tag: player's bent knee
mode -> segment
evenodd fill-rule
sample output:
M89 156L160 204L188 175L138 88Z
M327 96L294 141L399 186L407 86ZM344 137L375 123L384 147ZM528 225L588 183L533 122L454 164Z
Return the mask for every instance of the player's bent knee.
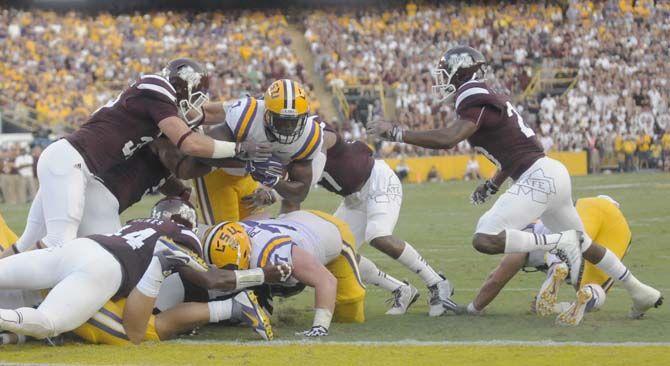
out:
M392 236L393 235L388 235L375 238L370 241L370 245L376 249L394 258L398 258L405 248L405 242Z
M497 254L502 252L499 250L498 239L498 235L493 235L480 233L476 233L473 237L472 244L475 250L481 253L488 254Z

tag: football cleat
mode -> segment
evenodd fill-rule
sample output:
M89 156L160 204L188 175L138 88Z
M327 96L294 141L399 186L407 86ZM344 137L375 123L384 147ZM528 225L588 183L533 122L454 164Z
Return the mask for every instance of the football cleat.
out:
M554 249L550 251L555 254L568 265L570 275L571 283L575 284L579 283L583 260L581 248L581 243L583 240L583 233L575 230L570 230L560 233L562 234Z
M392 307L385 313L388 315L401 315L406 313L408 309L419 297L419 293L417 289L406 281L403 282L406 284L399 287L392 292L393 296L387 300L387 303L391 303Z
M456 312L457 310L457 304L451 300L451 296L453 295L454 291L453 287L449 281L443 276L441 274L442 280L428 288L430 292L429 305L429 316L433 317L442 315L445 311L450 310Z
M254 331L258 333L264 339L268 341L273 339L273 332L269 317L268 315L259 303L255 294L251 291L246 290L241 292L233 298L232 313L241 315L240 318L246 324L252 327Z
M593 292L589 286L585 286L577 292L577 300L565 311L559 314L556 319L556 324L563 326L576 326L581 323L585 313L588 304L594 296Z
M642 318L646 311L652 308L656 308L662 305L663 301L663 297L660 291L657 290L652 287L642 283L641 286L630 292L633 302L633 304L629 313L629 317L633 319L638 319Z
M164 276L167 276L175 271L179 266L186 266L198 271L203 272L207 271L208 267L207 263L196 253L187 248L184 247L167 238L164 237L159 239L156 245L161 247L153 255L159 259Z
M558 263L550 267L547 278L542 285L539 293L537 294L535 304L535 310L538 315L543 316L547 316L553 314L555 305L556 305L558 293L560 286L567 276L569 271L568 266L564 263Z

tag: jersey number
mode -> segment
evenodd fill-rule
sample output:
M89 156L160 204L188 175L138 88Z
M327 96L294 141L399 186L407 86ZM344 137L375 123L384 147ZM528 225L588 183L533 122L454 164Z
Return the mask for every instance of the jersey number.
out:
M134 231L127 234L121 236L126 242L129 246L136 250L142 247L145 243L144 241L155 234L157 232L152 228L148 228L138 231ZM121 229L123 230L129 226L127 226Z
M516 115L518 124L521 131L527 138L529 138L535 135L534 131L525 124L522 117L521 116L515 109L509 101L506 103L507 109L507 116L512 117L515 113Z
M126 142L122 150L125 159L127 159L131 157L134 153L136 151L154 140L153 137L145 136L144 136L140 138L140 142L136 144L135 142L131 141Z

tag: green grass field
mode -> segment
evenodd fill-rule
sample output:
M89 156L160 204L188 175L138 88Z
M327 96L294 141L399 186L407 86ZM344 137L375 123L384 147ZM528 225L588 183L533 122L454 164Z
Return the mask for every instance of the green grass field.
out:
M587 315L583 324L576 328L560 328L553 325L554 318L540 318L529 313L529 303L544 278L541 274L519 274L489 307L485 317L451 316L436 318L427 317L427 291L418 277L373 248L365 245L361 251L389 273L402 279L407 279L421 290L421 297L406 315L398 317L385 316L386 307L384 300L390 295L374 287L368 288L365 324L333 324L328 341L459 341L520 341L641 342L670 342L670 306L650 311L643 320L635 321L626 318L630 303L625 291L615 287L609 294L603 310ZM468 203L468 195L475 186L475 182L449 182L438 184L406 185L403 207L396 234L413 244L434 267L444 272L455 286L455 301L466 304L473 298L479 286L501 257L478 254L470 245L471 236L478 218L491 204L475 208ZM667 293L670 287L665 281L670 255L667 249L670 241L670 174L639 173L627 175L602 175L574 178L574 198L608 194L619 201L633 231L633 245L624 261L639 279ZM277 303L273 321L277 338L284 341L297 341L294 332L311 326L313 293L306 290L302 295ZM253 341L258 339L249 329L211 326L200 330L197 335L185 337L188 341ZM311 194L304 207L333 212L339 203L339 198L321 189ZM0 211L13 229L20 234L27 212L27 206L0 206ZM25 357L26 353L17 348L0 349L0 360L52 362L80 362L75 359L13 358L12 354ZM146 216L155 198L147 198L123 216L129 218ZM575 296L566 284L562 290L561 298L567 300ZM668 357L667 345L661 353Z

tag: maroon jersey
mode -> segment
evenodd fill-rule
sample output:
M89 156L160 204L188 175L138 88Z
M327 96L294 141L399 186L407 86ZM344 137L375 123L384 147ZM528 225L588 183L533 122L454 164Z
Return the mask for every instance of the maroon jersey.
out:
M327 158L322 177L319 184L328 190L342 196L346 196L360 190L367 181L371 174L374 164L373 152L366 144L360 141L344 141L342 137L334 131L331 127L327 126L325 131L335 133L337 137L336 143L327 151Z
M511 178L515 180L538 159L544 156L544 152L532 129L525 125L522 118L514 108L507 96L494 92L483 82L472 80L460 86L456 94L456 112L460 118L470 120L477 124L477 131L468 138L468 142L479 151L486 155L498 168L510 174Z
M150 147L144 147L135 153L133 157L122 163L113 167L99 177L103 183L117 199L119 204L119 213L124 211L135 203L141 200L147 194L154 192L162 186L171 175L171 173L161 162L158 156L151 152Z
M171 221L148 218L132 220L126 223L117 233L104 235L92 235L87 237L96 242L116 257L121 266L123 275L122 282L114 298L127 297L142 277L152 259L155 246L159 238L166 237L179 244L197 253L202 257L201 245L196 235L190 230Z
M159 133L158 122L168 117L178 116L175 90L164 77L156 75L144 75L115 99L93 113L87 122L76 131L66 137L82 156L91 172L95 175L101 175L113 166L117 165L130 158L136 151L156 138Z

